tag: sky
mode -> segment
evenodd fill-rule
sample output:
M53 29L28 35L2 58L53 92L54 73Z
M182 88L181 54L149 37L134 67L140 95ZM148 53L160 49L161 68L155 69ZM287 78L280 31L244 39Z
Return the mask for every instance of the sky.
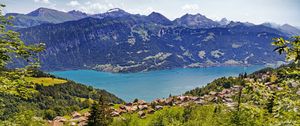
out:
M299 27L300 25L300 0L0 0L0 3L7 5L4 10L5 13L22 13L26 14L40 7L50 8L62 11L79 10L90 14L101 13L105 12L110 9L115 8L120 8L130 13L147 15L154 11L162 14L171 20L178 18L187 13L191 14L195 14L199 13L211 19L216 20L220 20L225 17L229 20L236 21L249 22L259 24L266 22L270 22L280 24L285 24L287 23Z

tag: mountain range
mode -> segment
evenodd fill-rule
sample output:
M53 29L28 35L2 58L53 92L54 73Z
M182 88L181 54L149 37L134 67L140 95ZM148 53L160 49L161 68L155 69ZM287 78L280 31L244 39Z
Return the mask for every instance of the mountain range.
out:
M282 37L287 38L293 35L299 35L299 29L289 25L277 27L267 24L256 25L251 23L237 22L229 21L225 18L220 21L214 21L200 14L187 14L172 21L167 18L160 13L154 12L148 15L131 14L123 10L116 8L103 13L91 15L78 11L63 12L44 8L40 8L28 14L6 14L15 16L13 22L21 34L21 38L27 43L35 43L44 42L46 45L46 50L39 55L42 63L42 69L49 70L92 69L114 72L134 72L183 67L198 67L228 65L250 65L274 63L285 60L273 52L274 47L271 46L272 38L277 37Z
M15 17L14 18L12 21L15 27L19 28L23 28L30 27L42 24L49 23L60 23L68 21L76 20L84 18L88 16L87 14L82 12L73 10L74 11L64 12L60 11L46 8L38 8L38 9L31 12L27 14L11 13L9 13L5 15L6 17L11 16Z
M47 23L55 23L53 24L62 23L68 21L78 20L83 18L92 17L101 19L105 17L115 17L113 18L120 17L128 16L133 15L119 8L115 8L111 9L104 13L94 14L89 14L76 10L74 10L67 12L46 8L41 7L27 14L12 13L8 13L4 16L13 16L14 18L12 21L15 27L19 28L23 28L30 27ZM223 18L219 21L214 21L201 14L186 14L181 17L176 19L172 21L167 18L161 14L157 12L153 12L148 16L148 20L150 20L153 22L157 21L166 25L171 25L182 26L192 28L209 28L225 26L231 22L227 18ZM300 28L287 24L280 25L275 23L265 22L267 23L260 24L265 26L277 29L290 35L300 34ZM253 25L252 23L244 22L244 24ZM137 14L139 16L143 16L138 14Z

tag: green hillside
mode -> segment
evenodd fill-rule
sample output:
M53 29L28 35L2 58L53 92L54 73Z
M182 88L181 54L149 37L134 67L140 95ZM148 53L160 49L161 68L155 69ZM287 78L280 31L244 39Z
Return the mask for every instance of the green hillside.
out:
M217 79L203 87L201 87L188 91L184 95L186 96L171 96L166 99L158 99L150 103L136 102L130 104L128 103L114 110L114 116L116 116L110 125L117 126L145 126L143 125L152 126L216 126L276 126L296 126L300 125L300 68L299 59L300 61L300 37L294 37L291 42L282 38L275 38L273 44L278 47L274 49L281 54L285 54L287 61L291 61L289 65L284 65L275 69L271 68L266 68L255 72L249 75L247 73L241 74L237 77L224 77ZM156 109L160 106L161 109Z
M263 69L248 75L242 74L238 77L219 78L203 87L186 92L185 95L191 98L195 97L200 100L194 100L190 99L178 104L179 100L173 100L167 104L163 104L163 109L155 111L153 114L149 113L149 109L144 111L145 115L140 115L141 110L132 113L130 112L126 112L117 117L115 117L111 125L116 126L163 126L167 125L186 126L213 126L217 125L226 126L230 125L237 126L241 125L246 126L254 125L261 126L265 125L269 126L278 125L300 125L300 116L299 112L300 102L300 64L291 64L274 69L270 68ZM171 97L164 100L167 101L170 99L174 99L174 96ZM150 106L155 102L151 102Z
M75 111L79 111L88 108L92 105L94 100L99 98L100 95L104 97L110 103L120 103L125 102L112 94L111 94L104 90L96 89L91 87L76 83L72 81L56 78L49 76L40 76L38 77L31 77L28 79L32 84L34 81L35 85L34 88L35 92L32 96L28 98L24 98L17 95L0 92L0 105L4 107L0 107L0 122L5 123L13 122L16 123L23 124L24 118L19 118L18 115L24 115L28 114L33 117L38 117L42 119L52 119L57 116L62 116L67 115ZM29 121L33 119L35 118L29 118Z
M205 86L188 91L182 95L178 96L170 96L167 98L157 99L149 103L142 100L136 99L132 102L126 103L121 99L110 93L102 89L98 89L61 78L56 77L39 70L40 66L38 53L42 53L46 45L41 43L32 45L25 44L20 38L20 33L5 28L11 24L9 18L2 15L4 5L0 4L0 126L38 126L49 125L58 126L65 125L114 126L300 126L300 66L299 62L300 58L300 36L293 37L288 40L281 38L275 38L273 43L275 50L280 54L284 54L289 64L276 68L266 68L250 74L243 73L236 77L223 77L215 80ZM32 16L37 15L55 16L56 10L49 13L43 13L46 9L39 9L35 13L31 13ZM260 62L260 58L264 59L262 52L255 50L250 50L258 54L259 59L254 62ZM9 66L15 62L21 62L22 66L15 67ZM37 33L32 31L29 37L39 38L33 34ZM171 54L167 54L157 59L164 59ZM216 49L220 56L225 54ZM186 56L192 56L187 49ZM50 64L61 68L59 64ZM119 48L115 48L119 52L123 53ZM62 32L67 30L62 27ZM272 29L266 28L272 33ZM87 27L92 24L86 23ZM96 20L90 18L86 20ZM246 27L244 25L240 30ZM171 40L174 37L169 36ZM195 39L199 39L198 35ZM128 41L132 44L133 41ZM185 50L182 46L182 51ZM156 65L156 59L154 59Z

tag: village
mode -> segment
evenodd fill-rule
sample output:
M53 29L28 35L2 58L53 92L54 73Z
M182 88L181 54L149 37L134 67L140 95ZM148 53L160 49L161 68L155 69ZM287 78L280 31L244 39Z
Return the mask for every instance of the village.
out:
M229 89L224 89L223 91L219 92L211 92L207 95L201 96L203 97L191 96L172 96L168 98L162 99L157 99L149 103L142 100L140 100L136 99L135 101L119 105L116 109L112 104L110 108L112 109L111 116L116 117L122 117L122 114L127 113L137 113L140 118L146 118L148 114L152 114L159 110L163 109L164 107L179 106L187 106L190 104L204 105L209 103L214 102L216 103L220 101L226 104L227 106L232 107L235 105L232 98L231 97L240 90L241 86L235 86ZM67 123L73 126L82 126L87 125L87 121L90 114L90 113L87 112L83 114L81 114L77 112L73 112L70 120L60 116L55 117L53 120L49 120L48 123L52 126L61 126Z
M223 104L227 106L232 109L238 104L233 98L235 96L240 92L243 87L239 85L234 85L231 87L226 89L226 88L219 92L210 91L209 93L200 97L194 96L187 96L183 95L177 96L170 96L167 98L157 99L151 102L146 102L143 100L136 99L132 102L124 103L126 104L121 104L117 106L113 104L110 105L112 110L111 115L113 117L118 117L122 118L122 114L129 113L136 113L141 118L146 118L148 114L152 114L166 107L177 106L182 106L184 107L193 104L197 105L216 104ZM67 120L64 117L58 116L52 120L49 120L49 124L52 126L61 126L67 123L73 126L82 126L87 125L87 121L90 114L88 112L81 114L77 112L72 112L72 119ZM261 82L269 88L276 90L281 90L281 87L279 87L269 79L275 76L269 72L263 73L259 73L256 80L248 77L243 79L249 83L255 83L256 81ZM299 86L299 82L294 81L289 83L289 86L295 88ZM300 89L295 93L300 96Z

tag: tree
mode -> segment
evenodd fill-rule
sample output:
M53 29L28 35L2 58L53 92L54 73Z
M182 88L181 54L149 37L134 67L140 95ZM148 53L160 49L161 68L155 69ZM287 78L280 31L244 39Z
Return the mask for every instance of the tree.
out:
M39 67L37 55L37 53L42 51L44 48L44 44L30 45L26 45L20 38L20 34L17 32L10 30L6 29L6 26L8 26L12 25L10 21L13 17L5 17L2 13L2 9L6 6L1 4L0 5L0 93L8 93L21 96L21 97L26 98L30 97L33 92L34 94L35 90L33 90L34 86L34 85L27 82L26 82L24 78L32 73L31 68L34 68ZM22 60L26 62L25 66L20 68L12 69L8 69L6 66L16 60Z
M7 120L3 121L0 121L0 125L3 126L42 126L46 124L46 121L41 118L36 116L36 112L31 110L24 110L18 113L15 113L15 115Z
M104 100L102 95L101 95L98 101L99 102L95 102L92 107L90 112L91 114L88 121L88 126L107 126L112 122L112 118L110 114L111 114L111 110Z
M287 61L295 61L293 62L298 63L300 59L300 36L295 36L290 39L292 40L286 40L282 38L277 38L273 39L276 40L272 43L275 47L276 46L278 47L273 50L276 51L280 54L284 53L287 55L285 56Z
M299 118L297 118L298 108L300 104L299 99L295 92L296 88L288 85L293 82L296 83L300 83L299 78L296 76L286 76L291 75L297 74L299 76L300 70L298 65L300 58L300 36L294 36L291 41L280 38L274 38L275 42L271 43L277 47L273 50L280 54L285 53L286 60L293 62L289 66L284 68L281 77L277 78L273 73L268 81L273 86L268 86L264 83L259 81L251 82L246 83L244 92L247 94L247 103L249 110L255 110L255 108L264 108L268 114L272 115L273 117L277 119L277 122L272 122L277 125L285 125L295 125L299 123ZM253 114L256 112L252 111L248 111ZM251 105L255 105L252 108ZM281 70L279 67L279 71Z

